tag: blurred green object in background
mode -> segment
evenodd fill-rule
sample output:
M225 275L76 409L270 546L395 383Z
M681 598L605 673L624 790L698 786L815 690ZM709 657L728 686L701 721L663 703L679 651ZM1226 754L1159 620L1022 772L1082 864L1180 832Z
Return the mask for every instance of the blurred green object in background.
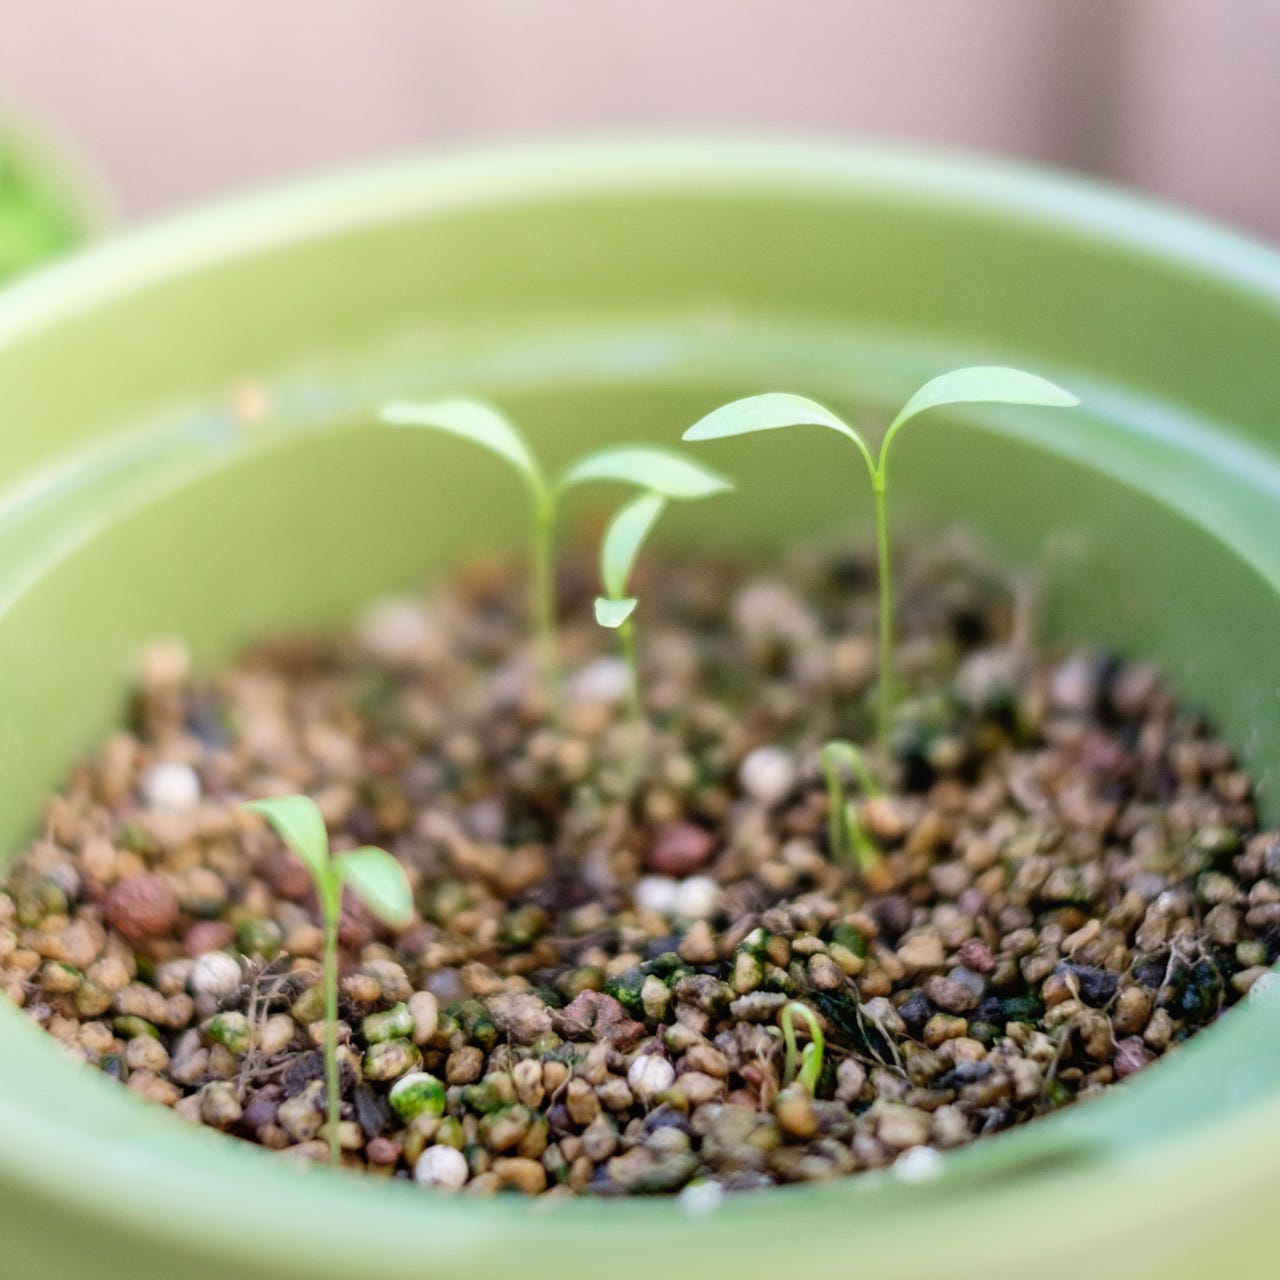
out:
M95 178L78 157L68 155L64 147L50 143L43 134L17 122L6 112L0 119L0 286L23 272L78 245L98 231L109 221L109 204Z

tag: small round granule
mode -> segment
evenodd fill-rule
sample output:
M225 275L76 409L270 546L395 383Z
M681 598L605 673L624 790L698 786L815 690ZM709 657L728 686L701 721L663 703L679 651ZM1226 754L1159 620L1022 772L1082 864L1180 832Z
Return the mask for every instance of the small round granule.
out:
M243 977L240 965L233 957L224 952L215 951L199 955L195 960L190 981L193 993L204 995L219 999L230 995L240 987Z
M666 1058L653 1054L646 1054L638 1057L632 1062L627 1074L627 1082L634 1094L638 1097L644 1099L655 1097L671 1087L675 1080L675 1070Z
M189 765L177 762L168 762L155 765L144 774L141 783L141 791L146 802L151 808L181 811L193 809L201 800L201 785L197 774Z
M467 1181L470 1175L467 1161L462 1152L447 1146L434 1146L426 1149L418 1159L414 1167L414 1178L420 1185L455 1189L462 1187Z

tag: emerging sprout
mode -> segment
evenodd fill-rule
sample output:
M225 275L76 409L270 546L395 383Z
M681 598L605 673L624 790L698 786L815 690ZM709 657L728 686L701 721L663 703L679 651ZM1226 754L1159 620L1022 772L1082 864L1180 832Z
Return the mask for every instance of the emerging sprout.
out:
M632 616L639 602L627 594L627 586L638 552L671 497L690 499L707 496L732 488L730 483L717 475L714 486L709 483L710 474L693 471L685 459L674 456L670 459L681 466L661 469L667 487L640 494L618 512L607 529L601 546L600 569L605 595L595 598L594 611L598 625L617 631L628 676L628 701L632 730L632 745L628 777L633 784L639 774L644 728ZM569 469L568 475L575 478L588 471L597 479L601 462L626 463L628 455L654 454L660 451L621 449L589 458ZM651 478L658 470L651 463L643 469ZM684 469L684 483L677 484Z
M376 916L391 926L406 924L413 916L413 895L403 868L388 852L369 846L332 855L323 818L316 804L306 796L294 795L249 802L245 807L263 816L303 862L314 882L323 917L324 933L324 985L326 1028L324 1051L327 1101L327 1126L330 1160L336 1166L340 1161L339 1126L340 1090L337 1031L338 1012L337 941L344 887L349 890Z
M682 438L687 441L703 441L793 426L820 424L850 439L864 461L874 495L878 551L880 603L880 666L877 714L878 734L882 749L886 746L894 698L893 623L893 595L886 505L888 448L904 423L928 409L968 403L998 403L1068 407L1079 403L1076 397L1044 379L1012 368L984 366L958 369L933 379L916 391L888 427L876 458L856 429L816 402L793 394L775 393L753 396L720 407L690 427Z
M632 500L614 518L607 530L601 548L600 563L601 575L606 595L596 598L594 605L596 621L600 626L616 630L628 676L628 701L632 732L632 741L628 777L633 783L639 771L644 729L632 616L639 601L627 595L627 583L639 551L654 524L667 505L667 500L658 493L646 493Z
M519 430L497 408L476 399L452 398L422 403L394 403L383 407L380 416L385 424L433 429L466 439L505 459L516 471L529 491L533 513L533 612L540 669L552 705L559 704L560 677L554 587L554 539L559 500L566 490L591 481L621 482L677 499L693 499L729 489L728 481L702 465L667 449L636 445L599 450L572 463L555 481L550 481Z
M867 887L878 892L890 886L881 850L862 824L857 802L846 797L841 770L848 770L865 796L875 798L883 794L866 765L861 753L853 743L843 740L833 740L824 746L819 754L827 788L829 805L828 826L828 844L832 858L844 857L853 859Z
M796 1000L783 1006L780 1017L785 1046L783 1081L784 1087L797 1079L811 1096L815 1096L822 1070L825 1047L825 1041L818 1019L811 1009ZM797 1015L807 1022L811 1040L798 1055L794 1021Z

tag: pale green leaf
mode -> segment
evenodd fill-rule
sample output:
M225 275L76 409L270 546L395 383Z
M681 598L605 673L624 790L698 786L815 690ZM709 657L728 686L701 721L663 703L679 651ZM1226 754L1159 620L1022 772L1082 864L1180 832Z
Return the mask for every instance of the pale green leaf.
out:
M392 855L381 849L373 847L363 847L338 855L334 860L343 884L378 918L392 926L405 924L412 918L414 910L413 894L404 869Z
M516 468L536 495L542 496L546 488L541 469L520 432L502 413L487 403L469 398L457 397L428 402L407 402L387 404L380 412L381 421L390 425L425 428L444 432L472 442L503 458Z
M634 485L671 499L698 499L732 489L732 483L722 475L675 451L652 446L638 445L605 449L583 457L569 467L559 481L560 488L567 488L590 481L612 481Z
M812 425L823 426L837 432L853 442L865 461L870 473L874 474L874 464L868 447L855 429L821 404L807 398L787 393L766 393L731 402L711 412L686 430L682 438L686 441L705 441L790 427Z
M834 413L815 401L788 393L767 393L737 400L722 406L708 414L686 430L682 438L687 441L703 441L800 425L815 425L826 426L848 437L857 438L854 430Z
M594 604L595 617L598 624L603 627L615 629L623 624L633 613L638 603L637 599L633 597L617 599L608 599L604 597L596 597Z
M930 409L956 404L995 403L1058 407L1070 407L1080 404L1075 396L1043 378L1017 369L998 366L974 366L952 371L932 379L914 393L890 425L881 448L881 459L885 457L889 442L903 424L917 415Z
M601 574L608 595L616 599L625 596L627 582L639 550L655 522L666 506L666 499L658 494L647 493L636 498L619 511L606 531L601 550Z
M263 816L287 844L298 854L318 884L323 882L328 873L329 855L328 837L324 821L319 809L309 797L302 795L291 795L248 802L244 807Z

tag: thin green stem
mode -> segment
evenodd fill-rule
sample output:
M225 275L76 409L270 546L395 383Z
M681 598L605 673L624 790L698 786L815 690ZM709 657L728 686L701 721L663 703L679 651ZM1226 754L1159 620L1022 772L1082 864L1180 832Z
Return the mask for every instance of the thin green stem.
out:
M849 768L862 791L869 798L877 798L883 796L884 791L872 775L866 764L861 752L850 744L851 749L847 757Z
M627 775L629 791L633 789L639 780L643 755L644 715L640 692L639 676L633 625L631 620L627 618L618 628L619 640L628 675L628 711L631 724L631 738L628 756Z
M878 558L879 602L879 681L877 715L877 737L881 754L887 758L889 737L894 701L894 639L893 594L886 503L886 477L882 466L873 476Z
M824 750L821 754L820 759L828 793L828 847L830 855L833 859L842 856L846 844L845 833L845 809L844 790L837 762L831 752Z
M324 971L326 1027L324 1051L327 1104L327 1127L330 1162L336 1167L341 1163L341 1150L339 1130L340 1118L340 1077L338 1057L338 982L337 963L338 933L341 905L341 890L339 886L336 893L322 891L325 915L324 930Z
M849 858L855 863L865 884L872 889L886 880L883 854L874 840L862 825L859 807L854 800L846 798L841 769L846 766L853 774L864 794L870 798L883 796L883 792L871 775L857 746L845 740L833 740L825 745L819 756L828 794L828 847L832 858Z
M553 713L558 717L561 710L562 693L558 651L554 569L554 544L555 504L553 496L546 496L535 503L533 607L536 642L540 672Z
M862 824L857 805L850 801L845 804L844 817L845 831L847 835L848 851L857 865L864 882L870 881L879 874L884 865L884 858L881 850Z

